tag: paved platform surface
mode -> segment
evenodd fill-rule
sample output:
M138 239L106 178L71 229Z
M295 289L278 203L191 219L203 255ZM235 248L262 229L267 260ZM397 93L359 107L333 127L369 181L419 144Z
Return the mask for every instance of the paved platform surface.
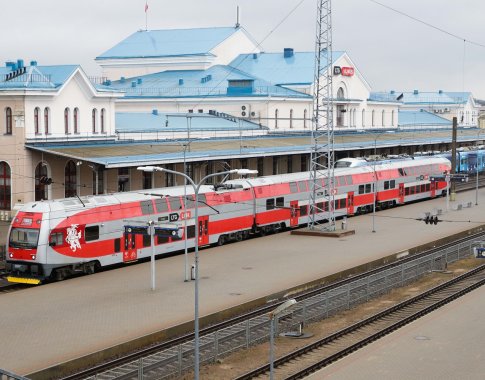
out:
M192 282L183 283L183 268L184 256L180 255L156 261L157 289L150 291L150 263L143 263L101 273L0 295L0 367L19 374L27 374L188 321L193 320L194 286ZM430 211L435 207L445 208L445 199L441 198L384 211L378 212L375 219L376 233L372 233L372 214L348 219L349 228L355 229L357 234L343 238L330 238L295 236L285 233L250 240L201 251L200 315L206 315L353 267L485 223L485 189L479 193L484 204L459 211L450 211L441 217L447 221L434 226L415 220L422 212ZM473 192L458 194L458 201L475 200Z
M485 357L483 351L483 342L485 335L485 325L482 320L485 313L485 287L481 287L463 297L371 344L307 378L313 380L327 379L336 380L389 380L427 379L432 380L455 379L480 380L485 379Z

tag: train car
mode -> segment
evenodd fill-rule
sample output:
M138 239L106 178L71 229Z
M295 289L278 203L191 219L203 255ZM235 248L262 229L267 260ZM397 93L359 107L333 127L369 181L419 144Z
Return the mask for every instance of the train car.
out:
M221 244L233 240L242 240L252 234L266 234L308 223L310 210L309 203L311 187L309 172L304 172L263 177L234 179L214 186L201 186L198 201L199 220L194 220L195 197L190 187L184 198L184 186L153 189L146 195L142 191L34 202L24 205L13 219L9 232L6 267L8 281L37 284L48 279L60 280L75 273L93 273L99 268L122 263L129 263L151 256L151 237L137 228L152 221L161 226L155 236L155 254L162 255L184 249L185 239L189 248L195 247L195 228L198 229L198 246ZM333 201L336 217L347 216L372 211L375 198L376 208L384 208L445 194L446 182L430 182L429 176L438 175L450 170L450 161L441 157L425 157L418 159L389 160L366 165L339 165L335 170L335 193L330 195L324 193L327 179L323 175L317 179L322 187L315 210L317 219L323 221L328 218L329 201Z

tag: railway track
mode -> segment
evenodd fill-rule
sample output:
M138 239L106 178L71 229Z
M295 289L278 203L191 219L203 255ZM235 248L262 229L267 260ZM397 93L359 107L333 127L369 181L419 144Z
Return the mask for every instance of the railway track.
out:
M173 349L180 345L193 346L194 333L190 333L174 339L161 343L152 346L82 371L63 378L63 380L72 380L85 379L95 375L97 379L136 379L138 374L135 368L140 361L153 361L153 368L160 368L169 362L164 357L162 351ZM294 297L299 302L358 280L363 280L379 273L401 265L447 249L458 244L485 238L485 233L481 232L452 242L415 255L405 257L397 261L333 283L304 292ZM267 314L284 301L266 305L250 312L204 328L200 330L201 342L201 353L203 357L205 345L209 351L212 343L210 338L205 338L217 331L231 329L237 325L252 319L256 332L260 322L260 335L264 336L264 330L267 326ZM113 377L110 370L118 374ZM228 336L228 340L235 338ZM119 369L124 366L123 370Z
M399 304L315 342L282 357L274 361L274 378L288 380L301 379L316 371L378 339L444 305L485 284L485 264L475 269ZM269 377L270 365L269 363L236 378L236 380L263 379Z

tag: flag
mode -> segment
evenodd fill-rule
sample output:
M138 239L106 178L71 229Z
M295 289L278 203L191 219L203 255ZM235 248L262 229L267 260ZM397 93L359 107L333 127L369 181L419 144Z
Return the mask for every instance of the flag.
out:
M145 8L145 14L147 12L148 8L148 4L146 1Z

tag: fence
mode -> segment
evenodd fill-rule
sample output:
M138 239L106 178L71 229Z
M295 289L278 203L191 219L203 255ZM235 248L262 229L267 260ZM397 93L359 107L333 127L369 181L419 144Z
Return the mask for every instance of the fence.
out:
M448 264L471 255L477 240L461 243L438 252L381 271L364 278L359 279L298 302L276 320L275 334L282 332L295 331L301 323L305 324L326 318L402 286L415 281L425 274L435 270L444 270ZM164 379L179 375L192 369L194 361L194 342L190 341L132 362L89 378L110 380L119 378L128 379ZM270 321L267 315L262 315L201 337L200 342L200 363L207 363L214 362L219 358L240 349L245 348L269 340L270 328Z

